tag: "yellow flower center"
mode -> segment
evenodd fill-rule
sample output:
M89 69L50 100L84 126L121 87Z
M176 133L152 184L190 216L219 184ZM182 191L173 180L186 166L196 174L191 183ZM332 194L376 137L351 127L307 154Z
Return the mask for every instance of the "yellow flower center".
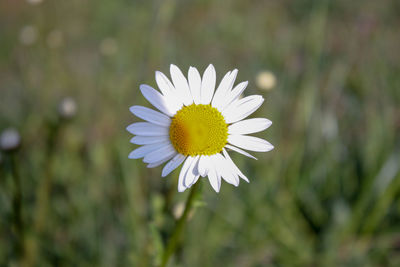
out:
M221 152L227 142L228 132L228 127L221 113L210 105L199 104L199 105L193 104L189 106L185 106L180 110L176 114L172 119L169 132L170 139L175 149L181 154L186 156L207 155L212 155Z

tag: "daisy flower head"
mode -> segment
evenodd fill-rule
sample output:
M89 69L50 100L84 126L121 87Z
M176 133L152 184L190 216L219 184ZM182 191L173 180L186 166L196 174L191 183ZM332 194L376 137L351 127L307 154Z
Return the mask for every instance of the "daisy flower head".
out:
M158 111L142 106L133 106L129 109L133 114L146 122L137 122L128 126L126 130L135 135L130 142L141 146L130 153L128 158L135 159L143 158L143 162L148 164L147 168L153 168L167 162L162 171L162 176L165 177L182 164L178 182L178 191L182 192L196 183L200 177L207 177L213 189L219 193L222 179L238 187L240 178L250 182L234 163L228 153L227 149L237 152L251 158L257 159L246 151L266 152L275 148L268 142L260 138L247 135L265 130L273 123L269 120L264 118L257 118L245 119L260 107L264 100L261 95L253 95L240 98L248 83L247 81L234 85L238 70L236 69L225 74L218 86L216 88L216 73L212 63L207 67L202 77L196 68L190 67L186 78L178 67L172 64L170 68L171 80L161 72L156 71L155 78L160 92L146 84L140 86L141 93Z

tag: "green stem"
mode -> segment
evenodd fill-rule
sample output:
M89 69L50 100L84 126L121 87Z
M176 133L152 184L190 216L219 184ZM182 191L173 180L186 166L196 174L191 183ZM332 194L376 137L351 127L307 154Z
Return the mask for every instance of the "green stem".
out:
M46 160L47 164L42 178L37 189L37 202L35 206L35 212L33 222L33 226L35 233L35 237L28 254L28 250L27 252L22 266L35 266L37 258L40 254L39 244L41 236L46 228L46 223L49 219L47 215L49 206L51 189L52 185L53 167L53 157L56 147L57 138L59 133L61 121L57 120L57 121L48 123L48 128L49 134L47 139L46 154Z
M11 168L14 184L14 191L12 205L13 203L13 210L15 227L17 236L18 236L18 252L20 256L23 254L24 250L24 226L22 216L22 196L21 183L16 161L15 156L16 155L11 155Z
M44 171L43 177L38 188L36 212L34 220L34 227L38 234L41 234L45 226L47 214L48 207L50 196L52 184L52 169L53 157L56 145L58 135L60 127L60 120L55 122L50 122L48 127L49 129L49 136L47 142L46 153L46 157L47 167Z
M192 186L192 187L186 202L184 211L182 215L177 222L168 241L166 248L164 251L162 258L161 266L164 267L166 266L170 258L174 253L178 244L181 234L183 230L189 214L193 205L194 201L194 197L198 187L199 187L199 181Z

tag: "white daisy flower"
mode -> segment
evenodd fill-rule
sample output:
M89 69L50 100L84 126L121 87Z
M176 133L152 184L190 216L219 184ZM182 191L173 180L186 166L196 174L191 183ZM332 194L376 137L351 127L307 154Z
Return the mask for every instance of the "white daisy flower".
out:
M168 161L162 171L162 177L166 176L183 163L178 182L178 191L182 192L196 183L200 177L208 177L210 184L215 191L219 193L222 179L235 186L239 186L239 177L249 182L248 178L242 173L229 156L226 149L232 150L251 158L257 159L246 151L267 152L274 148L270 143L263 139L247 135L265 130L273 123L269 120L264 118L245 119L260 107L264 100L262 96L256 95L239 98L249 82L245 81L233 87L238 70L228 71L216 89L216 73L212 63L208 66L202 77L196 68L190 67L188 73L188 80L177 66L171 64L170 69L172 83L162 72L156 71L155 75L156 81L161 93L148 85L143 84L139 87L143 95L158 111L141 106L133 106L129 109L134 115L146 121L133 123L127 127L127 131L135 135L130 142L141 146L130 153L128 158L135 159L142 158L149 168L158 166Z

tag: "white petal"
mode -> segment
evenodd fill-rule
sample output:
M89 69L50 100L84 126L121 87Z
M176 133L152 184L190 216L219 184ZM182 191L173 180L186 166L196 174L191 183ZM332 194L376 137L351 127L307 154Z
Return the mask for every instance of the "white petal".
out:
M173 146L169 143L164 146L148 154L144 157L143 162L148 163L153 163L160 160L164 158L175 154L176 152Z
M249 180L248 179L240 170L235 164L232 160L229 155L225 149L223 149L223 153L227 161L231 166L231 168L233 168L239 176L240 177L244 180L249 183Z
M197 175L195 175L193 180L189 187L189 188L195 184L198 180L200 176L199 174Z
M136 116L142 119L155 124L168 127L170 125L171 121L169 117L159 112L153 110L149 108L141 106L132 106L131 108L130 106L130 111Z
M157 84L160 89L166 100L168 105L170 106L174 113L180 109L183 105L182 97L178 93L174 86L168 78L168 77L163 74L162 72L158 71L157 70L155 75Z
M231 72L229 72L225 75L221 81L221 82L217 89L212 102L212 106L218 108L218 110L220 106L223 102L226 97L226 96L230 91L232 88L237 75L238 70L236 69Z
M208 174L208 178L210 183L212 187L217 193L220 191L221 183L221 177L218 173L215 166L214 167L215 159L215 155L214 155L210 157L210 163L211 161L210 168Z
M155 163L153 163L147 164L147 168L154 168L162 164L162 161L160 164L157 162Z
M201 97L200 93L201 87L201 78L200 74L196 68L192 67L189 68L188 77L189 85L191 92L192 97L195 104L201 104Z
M188 169L184 179L184 185L188 188L190 188L195 180L198 175L199 177L197 170L197 165L199 158L199 156L195 156L189 168Z
M200 157L198 164L198 173L203 177L207 176L209 168L209 156L204 155Z
M187 157L182 167L181 171L179 175L178 184L178 191L181 192L185 191L187 187L184 184L184 179L188 169L190 166L194 158L189 156L190 157Z
M147 122L138 122L130 125L126 128L127 131L131 133L136 135L149 136L158 136L169 135L169 129L166 127L161 126L157 125Z
M192 185L196 183L200 177L200 175L197 175L194 180L192 184Z
M235 171L230 165L229 161L226 160L220 153L216 154L216 168L217 172L221 174L222 178L227 182L235 186L238 186L239 184L239 178Z
M231 91L227 93L225 98L223 98L219 107L217 107L221 110L223 110L226 108L241 95L246 88L248 84L248 81L247 81L239 83L232 91Z
M222 99L222 92L228 87L230 83L230 79L231 71L228 71L224 76L221 81L215 92L214 96L211 103L212 106L215 107L219 105Z
M256 95L252 95L254 96L249 96L239 100L233 103L226 109L222 111L222 115L224 116L226 123L233 123L235 122L243 119L250 115L260 107L264 100L262 96Z
M177 95L182 98L182 100L183 104L187 106L193 103L193 99L189 88L188 82L185 77L182 73L180 69L175 65L171 64L170 69L171 77L175 87Z
M154 144L151 144L142 146L134 150L129 154L128 158L132 159L136 159L141 158L154 151L166 145L166 143L158 143Z
M225 147L237 152L246 156L250 158L252 158L256 160L258 159L247 152L243 150L238 148L231 145L227 145L229 144L225 145Z
M187 157L181 154L177 154L174 158L169 161L164 167L162 171L162 177L164 177L171 173L174 169L175 170L186 158Z
M158 166L164 163L174 157L177 154L173 154L171 155L167 155L169 156L165 157L158 161L153 163L149 163L147 166L147 168L153 168Z
M263 139L256 137L252 136L238 135L229 135L228 138L228 142L231 144L244 149L247 150L255 151L260 152L266 152L272 150L274 147L270 143Z
M270 120L263 118L254 118L250 119L239 121L229 126L228 127L228 133L231 134L247 134L259 132L264 130L268 128L272 123Z
M160 90L164 96L170 96L174 94L175 90L175 88L169 80L162 72L156 70L155 75L156 82Z
M209 104L211 101L214 93L216 80L216 74L214 66L211 63L204 72L201 84L201 94L200 92L201 98L201 104Z
M169 141L169 137L166 135L162 136L134 136L130 141L131 143L139 145L144 145L158 143L162 142Z
M156 90L148 85L142 84L141 86L140 84L140 89L144 97L155 107L165 114L171 117L175 114L177 110L174 109L171 104L169 104L166 97L162 95Z

